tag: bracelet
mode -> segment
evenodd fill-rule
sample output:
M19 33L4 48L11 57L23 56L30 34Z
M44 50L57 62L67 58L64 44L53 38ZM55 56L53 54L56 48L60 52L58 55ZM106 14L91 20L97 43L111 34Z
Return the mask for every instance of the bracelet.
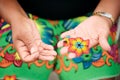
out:
M113 25L115 21L114 21L113 17L110 13L104 12L94 12L93 15L96 15L105 17L111 20L111 21Z

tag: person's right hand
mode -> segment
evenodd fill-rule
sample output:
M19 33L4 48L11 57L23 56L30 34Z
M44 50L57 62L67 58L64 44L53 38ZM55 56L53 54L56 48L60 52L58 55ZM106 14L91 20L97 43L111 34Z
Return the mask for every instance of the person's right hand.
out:
M29 62L33 61L37 59L46 60L53 60L55 58L56 54L56 53L51 45L48 45L42 42L40 36L40 35L35 24L33 20L27 18L23 18L19 20L18 21L20 22L15 21L17 22L13 22L13 24L11 24L12 28L12 33L13 43L15 47L19 54L19 55L24 62Z

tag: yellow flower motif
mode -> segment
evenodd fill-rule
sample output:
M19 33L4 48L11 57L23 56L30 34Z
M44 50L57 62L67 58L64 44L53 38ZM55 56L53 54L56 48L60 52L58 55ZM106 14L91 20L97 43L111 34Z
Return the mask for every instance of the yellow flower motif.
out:
M88 47L89 43L89 40L82 40L84 39L77 37L79 38L69 38L69 41L70 45L68 49L69 52L72 52L76 54L76 56L81 56L81 54L86 53L90 52L89 51Z

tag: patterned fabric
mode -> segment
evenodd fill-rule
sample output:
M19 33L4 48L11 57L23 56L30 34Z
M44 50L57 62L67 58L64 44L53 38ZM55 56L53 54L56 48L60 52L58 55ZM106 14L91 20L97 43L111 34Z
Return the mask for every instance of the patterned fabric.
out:
M48 44L53 45L58 54L55 60L53 61L45 61L37 60L31 63L25 63L22 61L14 47L12 40L12 35L11 26L8 24L2 19L0 19L0 79L3 80L19 80L17 79L24 80L48 80L50 74L53 70L59 75L60 79L61 80L95 80L105 78L113 77L119 75L120 71L120 60L118 52L118 47L117 42L115 39L117 27L115 24L111 29L111 32L109 36L108 37L108 42L110 45L112 49L110 52L103 50L99 44L96 46L89 49L88 48L89 40L84 40L81 38L68 38L64 39L67 41L64 44L64 46L69 46L69 52L73 52L78 56L69 60L68 57L69 53L63 54L60 53L60 49L62 48L57 48L57 44L60 39L61 41L60 34L64 32L74 28L83 21L88 18L85 16L79 17L72 19L55 21L47 20L34 16L31 14L29 14L30 18L34 20L40 33L42 41Z

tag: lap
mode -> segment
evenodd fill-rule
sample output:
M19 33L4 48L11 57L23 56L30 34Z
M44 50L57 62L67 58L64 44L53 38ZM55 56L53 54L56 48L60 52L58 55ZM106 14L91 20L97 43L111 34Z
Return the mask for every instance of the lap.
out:
M104 50L99 44L95 46L90 49L88 54L84 54L84 52L81 56L71 59L68 58L69 52L64 54L61 54L60 52L61 48L57 48L56 50L58 54L57 59L55 70L56 74L57 72L61 80L90 80L94 80L107 78L111 78L119 75L120 71L120 67L119 62L120 64L119 60L118 47L116 39L116 35L117 27L115 24L110 30L110 33L108 37L108 42L112 49L110 52ZM76 18L72 19L71 19L61 22L58 23L58 25L62 25L63 29L63 31L61 31L61 33L57 35L59 38L58 42L60 39L60 34L68 30L75 28L78 24L85 20L87 17L84 16ZM74 51L77 50L77 46L74 50ZM76 43L77 45L77 40Z
M19 56L18 53L14 47L12 39L12 35L11 26L8 24L2 19L1 18L0 27L0 79L9 80L7 79L12 80L20 79L23 80L48 80L49 74L53 71L53 67L54 61L47 61L37 60L33 62L27 63L23 62Z
M91 79L91 80L114 77L115 76L119 75L120 69L119 71L120 66L118 60L118 50L116 40L115 38L116 34L117 27L115 26L114 25L111 29L111 32L108 38L108 41L111 47L112 47L112 51L110 52L104 51L99 45L99 44L94 47L91 48L89 52L91 53L87 54L84 54L78 57L72 59L68 59L68 54L70 53L62 54L60 52L60 48L57 48L57 43L61 38L60 39L60 34L64 32L74 28L80 23L88 17L85 17L85 16L67 20L54 21L42 19L43 18L37 18L36 20L36 17L32 16L33 20L34 19L40 34L43 41L44 42L48 44L53 45L58 54L55 61L50 61L52 62L46 61L37 60L31 63L24 63L20 58L17 52L14 48L14 46L12 43L12 32L10 27L7 23L2 20L0 26L1 30L0 41L0 78L3 78L1 79L11 76L15 77L14 76L19 79L23 79L28 80L26 79L33 80L48 80L49 74L54 70L60 76L60 80L86 80Z

